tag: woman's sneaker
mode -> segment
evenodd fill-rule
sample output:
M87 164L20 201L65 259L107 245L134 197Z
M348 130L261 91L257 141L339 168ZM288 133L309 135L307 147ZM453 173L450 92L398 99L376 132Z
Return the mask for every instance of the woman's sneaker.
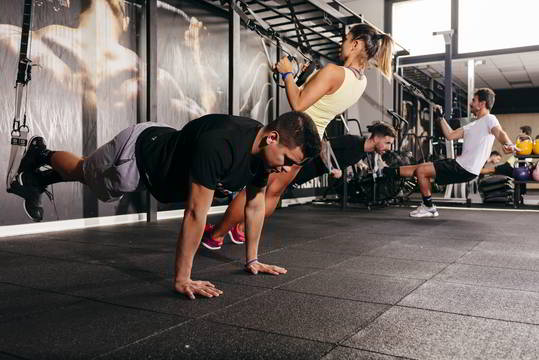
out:
M438 214L436 207L434 205L431 207L427 207L423 204L420 204L417 209L411 212L410 211L410 216L413 217L435 217L439 216L439 212Z
M202 240L202 245L208 249L212 250L216 250L220 249L222 245L222 241L218 241L218 240L213 238L212 235L214 227L214 225L208 224L206 224L203 235Z
M232 242L235 244L241 245L245 243L245 233L239 230L239 224L235 224L237 225L232 226L229 231L228 234Z

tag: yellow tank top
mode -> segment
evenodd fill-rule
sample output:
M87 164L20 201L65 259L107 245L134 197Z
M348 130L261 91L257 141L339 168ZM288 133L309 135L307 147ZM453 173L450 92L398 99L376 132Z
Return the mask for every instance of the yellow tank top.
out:
M340 87L332 94L322 96L319 100L308 108L304 112L311 116L317 127L320 138L322 138L326 127L331 120L357 102L362 95L367 85L367 80L364 74L359 80L355 75L353 71L345 67L343 67L345 74L344 80Z

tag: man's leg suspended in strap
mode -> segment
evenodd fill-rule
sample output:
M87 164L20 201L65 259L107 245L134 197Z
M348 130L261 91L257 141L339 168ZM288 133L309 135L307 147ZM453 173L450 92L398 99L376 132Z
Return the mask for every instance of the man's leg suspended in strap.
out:
M30 141L24 155L21 160L17 174L13 179L8 189L9 192L24 198L24 208L27 215L34 221L41 221L43 217L43 211L41 199L44 192L52 199L50 193L46 190L48 185L64 181L61 175L53 169L49 168L42 169L43 166L51 166L51 158L54 153L48 150L42 137L34 136Z

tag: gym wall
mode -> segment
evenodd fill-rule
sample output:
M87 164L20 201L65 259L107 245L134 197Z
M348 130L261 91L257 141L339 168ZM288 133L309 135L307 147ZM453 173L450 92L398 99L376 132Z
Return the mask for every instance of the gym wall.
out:
M35 6L33 11L32 38L30 57L37 66L32 69L32 80L28 88L27 122L30 129L30 135L43 135L51 149L64 149L79 154L87 154L97 146L107 141L120 130L136 122L137 103L128 79L136 77L136 34L135 23L131 22L116 40L112 32L114 18L101 19L103 27L88 25L91 30L84 35L81 31L85 20L90 25L96 17L81 15L82 1L72 1L69 8L48 6L48 2L42 2L42 6ZM9 142L15 105L15 94L14 89L20 45L20 27L22 20L22 0L0 0L0 66L2 73L0 80L0 90L3 95L0 101L3 110L0 114L0 134L1 142L0 177L3 182L6 177L10 147ZM74 183L67 183L53 187L59 219L81 218L85 215L82 186ZM29 222L21 205L22 199L5 192L5 184L0 192L0 226ZM115 213L115 205L94 202L86 201L88 212L107 216ZM45 220L56 220L51 202L44 201L46 215ZM112 48L112 58L98 57L98 49ZM126 16L134 18L138 9L127 5Z
M69 8L53 8L47 1L40 6L34 6L33 29L30 58L41 67L34 68L28 94L28 123L31 135L43 135L50 148L70 151L76 154L87 154L108 141L124 128L140 121L139 90L144 88L144 65L138 55L143 53L143 44L137 42L137 34L144 38L142 8L126 3L126 29L114 38L114 26L119 20L112 15L99 13L94 9L81 8L88 0L71 0ZM181 128L192 119L208 113L228 113L229 70L228 63L228 22L226 14L194 0L177 2L178 6L172 7L158 1L157 19L157 121ZM20 27L22 20L22 0L0 0L0 66L3 75L0 79L0 104L4 111L0 113L0 138L5 140L1 144L0 178L5 181L10 148L9 142L15 104L14 88L20 44ZM240 114L253 117L264 123L274 116L272 109L273 88L264 54L257 36L247 31L241 31L240 79ZM118 203L100 203L78 183L63 183L53 185L59 220L143 212L144 206L140 196L127 196ZM31 222L25 214L19 197L6 193L4 184L0 193L0 226ZM45 221L56 221L53 205L44 198ZM91 0L107 7L111 4L123 3L123 0ZM158 210L179 209L183 204L159 205ZM87 26L88 30L83 33L82 28Z

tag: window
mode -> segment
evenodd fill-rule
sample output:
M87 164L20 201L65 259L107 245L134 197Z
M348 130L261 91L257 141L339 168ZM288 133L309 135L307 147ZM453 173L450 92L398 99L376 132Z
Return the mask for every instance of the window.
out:
M459 53L464 53L535 45L539 45L539 21L537 17L539 10L539 0L513 0L509 2L505 0L459 0Z
M445 52L445 44L443 36L433 36L433 32L438 31L446 31L451 29L451 0L410 0L393 4L392 23L393 35L396 41L401 44L409 50L411 55L420 55L440 53Z

